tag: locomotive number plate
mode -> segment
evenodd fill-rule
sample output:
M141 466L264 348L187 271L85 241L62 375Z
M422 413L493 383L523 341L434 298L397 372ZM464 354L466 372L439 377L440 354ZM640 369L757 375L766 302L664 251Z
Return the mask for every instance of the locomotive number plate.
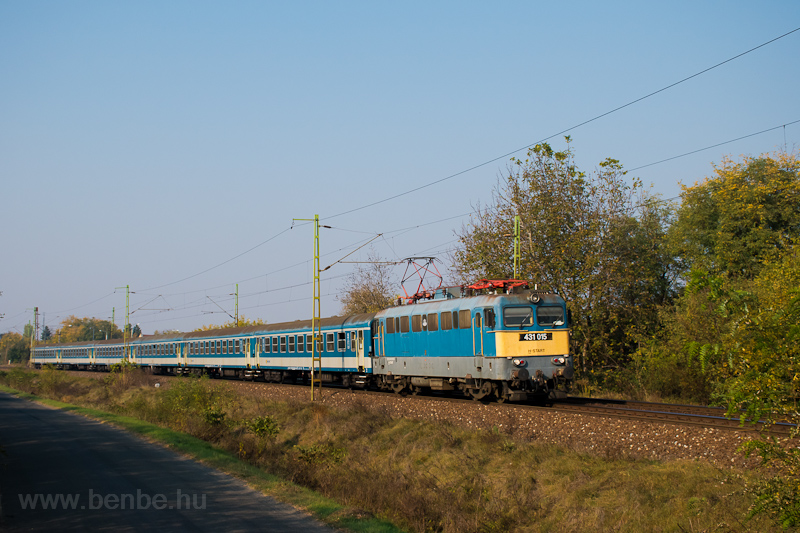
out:
M548 341L553 339L553 335L552 332L543 332L539 333L521 333L519 341Z

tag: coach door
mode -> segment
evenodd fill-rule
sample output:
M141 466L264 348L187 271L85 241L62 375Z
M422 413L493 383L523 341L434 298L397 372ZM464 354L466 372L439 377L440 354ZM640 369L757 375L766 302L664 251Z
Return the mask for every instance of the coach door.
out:
M253 346L252 339L246 338L241 341L242 342L246 368L251 368L251 365L253 357Z
M356 333L354 330L353 334L356 335L357 333L356 346L356 354L358 371L363 372L365 367L364 340L364 331L359 329Z

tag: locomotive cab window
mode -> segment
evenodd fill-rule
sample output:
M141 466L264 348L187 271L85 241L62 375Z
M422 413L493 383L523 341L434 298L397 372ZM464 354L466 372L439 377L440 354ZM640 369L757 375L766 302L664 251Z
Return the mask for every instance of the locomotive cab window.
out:
M408 333L409 331L409 317L407 316L404 316L400 317L400 332L403 333Z
M395 323L394 321L391 317L386 320L386 332L387 334L391 334L395 333Z
M564 317L564 313L562 307L548 306L542 306L537 308L537 321L540 326L560 326L565 324Z
M506 307L503 311L503 326L509 328L520 328L533 326L533 312L532 308L528 306L522 307Z

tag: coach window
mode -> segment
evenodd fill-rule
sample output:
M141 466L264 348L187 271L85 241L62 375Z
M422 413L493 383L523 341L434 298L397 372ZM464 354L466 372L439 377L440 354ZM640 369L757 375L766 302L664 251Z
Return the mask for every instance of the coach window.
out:
M307 334L306 337L306 351L310 353L313 351L313 335L311 334Z
M459 329L470 329L472 326L470 314L470 310L460 310L459 313Z
M356 332L354 331L350 331L352 332L348 332L348 337L350 340L350 351L355 352L356 350Z
M481 328L482 326L482 320L480 311L479 311L475 313L475 327L477 328Z
M559 326L564 325L564 315L562 307L548 306L542 306L537 308L537 323L541 326Z
M297 335L297 352L300 353L304 352L305 338L305 336L301 334L302 335Z
M234 342L234 353L240 353L240 341L239 339L235 339Z
M341 332L337 333L337 345L338 351L342 352L346 350L346 337L344 332Z
M449 312L444 312L441 316L441 330L448 330L452 329L453 323L453 315Z
M329 352L334 352L335 350L335 345L334 334L332 333L326 333L326 351Z
M435 313L430 313L432 314L428 314L427 318L428 326L428 331L438 331L439 327L438 320L438 315Z
M278 337L273 337L271 338L272 352L277 354L279 350L279 346Z
M296 340L294 335L292 335L288 337L288 351L292 353L295 352L295 340Z
M285 354L287 345L286 339L286 336L281 336L280 339L280 351Z
M393 319L392 318L388 318L387 320L386 318L386 332L387 334L391 334L395 333L395 323Z

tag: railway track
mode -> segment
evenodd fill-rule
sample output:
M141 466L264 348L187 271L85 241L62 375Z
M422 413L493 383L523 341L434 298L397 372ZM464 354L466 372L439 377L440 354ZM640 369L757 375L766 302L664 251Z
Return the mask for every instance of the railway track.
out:
M516 409L552 411L623 420L662 423L745 432L761 432L764 428L764 422L742 425L739 420L726 418L724 408L691 405L658 403L610 399L575 397L569 397L555 401L551 406L544 406L528 403L494 404L503 409ZM407 396L408 399L417 399L422 402L427 401L463 403L470 404L476 402L468 398L449 396L434 393L422 396ZM308 389L307 385L267 383L255 381L224 380L229 383L236 383L238 387L285 387L291 389ZM782 423L773 425L768 428L770 434L777 436L788 436L794 425ZM384 398L392 393L370 390L352 390L351 393L366 396L377 395ZM86 377L102 378L109 374L86 371L65 371L71 374ZM339 387L327 386L322 389L323 397L326 392L343 390ZM173 376L161 375L152 378L171 380L177 378Z
M759 432L765 429L765 424L762 420L754 424L746 421L744 426L738 418L726 418L726 409L718 407L620 400L574 397L569 397L556 403L553 408L563 411L599 416L639 420L645 420L679 424L693 425L711 428L752 432ZM795 425L786 423L778 423L768 427L769 433L776 436L788 436Z

